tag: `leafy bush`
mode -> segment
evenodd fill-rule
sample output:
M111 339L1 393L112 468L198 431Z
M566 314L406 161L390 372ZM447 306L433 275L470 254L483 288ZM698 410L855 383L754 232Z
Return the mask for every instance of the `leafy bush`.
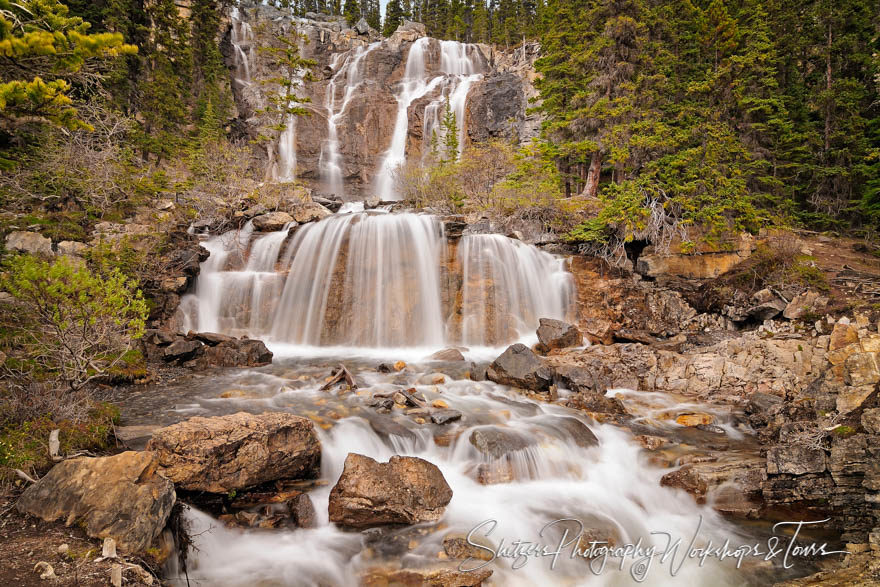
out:
M116 366L132 347L132 342L142 336L148 312L147 304L134 282L115 269L102 274L94 273L84 264L63 256L51 263L22 255L11 258L6 265L5 289L21 304L20 313L33 319L13 326L23 340L29 358L37 369L70 390L78 390L85 384Z

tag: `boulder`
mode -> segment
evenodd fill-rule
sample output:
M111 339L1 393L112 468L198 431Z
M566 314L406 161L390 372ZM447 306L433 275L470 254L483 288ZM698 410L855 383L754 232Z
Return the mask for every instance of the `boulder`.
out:
M452 491L438 468L430 462L414 457L393 456L387 463L380 463L366 456L350 453L346 459L343 472L330 494L329 503L329 520L344 527L367 528L391 524L410 524L439 521L452 497Z
M89 536L96 538L113 538L121 551L136 553L145 551L164 528L176 499L173 483L157 472L158 462L154 453L129 451L108 457L71 459L60 462L35 484L26 489L17 503L18 510L38 517L46 521L64 519L66 524L79 523Z
M75 241L62 241L57 244L57 251L58 255L73 257L82 257L89 247L86 243Z
M192 341L181 338L179 338L165 348L163 352L163 358L168 362L178 361L181 362L187 361L195 357L196 353L201 349L203 345L200 341L192 340Z
M543 349L548 350L580 346L583 340L581 333L576 326L555 319L541 318L537 332L538 339Z
M573 440L578 447L585 448L589 448L598 445L598 440L594 433L581 421L572 417L562 417L556 419L554 422L557 428L565 432L567 436Z
M457 565L436 565L428 568L380 569L370 569L361 579L360 584L366 587L384 587L389 585L407 587L478 587L492 575L493 571L487 568L481 568L474 570L459 570Z
M553 373L534 352L520 342L511 346L492 362L487 371L487 378L497 383L537 391L548 391L552 383Z
M284 226L294 221L294 218L289 214L285 212L272 212L257 216L252 220L254 229L261 232L276 232L282 230Z
M366 18L361 17L353 27L355 31L359 34L364 35L369 34L371 28L365 19Z
M750 300L752 304L745 312L748 316L760 322L774 318L780 315L786 308L788 304L773 292L768 289L762 289L754 294Z
M5 242L6 249L36 255L50 257L54 256L51 240L35 232L13 231L7 235Z
M453 348L448 348L436 352L429 356L427 360L444 361L464 361L465 359L460 350Z
M215 346L222 343L235 340L234 337L218 333L208 332L195 333L194 331L187 334L187 339L194 339L210 346Z
M254 367L267 365L272 362L273 354L262 341L253 339L233 339L221 342L214 345L208 344L196 359L196 366L200 368L217 367Z
M293 218L300 224L310 223L308 222L318 221L332 215L333 213L323 206L315 202L306 202L295 207L292 211Z
M512 452L524 449L533 444L533 440L515 431L495 426L486 426L474 429L469 438L470 443L481 453L492 458L497 459L504 457Z
M281 479L298 479L314 477L318 472L320 461L320 443L310 420L287 413L268 413L257 415L242 412L230 415L210 418L197 417L155 431L146 449L156 452L161 472L181 489L217 493L225 493Z
M460 420L462 417L462 413L456 409L441 409L434 411L430 414L431 421L435 424L442 425Z
M291 519L298 528L313 528L317 527L317 515L310 497L306 493L301 493L287 502Z

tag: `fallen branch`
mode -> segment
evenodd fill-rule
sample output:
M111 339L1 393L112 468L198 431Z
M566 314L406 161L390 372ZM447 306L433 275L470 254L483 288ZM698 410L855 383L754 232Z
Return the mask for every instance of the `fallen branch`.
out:
M354 378L344 365L340 364L339 368L330 380L325 385L320 388L320 391L326 391L330 389L334 386L343 381L352 389L357 389L357 385Z
M38 481L34 479L28 475L23 471L19 469L14 469L14 473L19 477L25 481L34 484Z

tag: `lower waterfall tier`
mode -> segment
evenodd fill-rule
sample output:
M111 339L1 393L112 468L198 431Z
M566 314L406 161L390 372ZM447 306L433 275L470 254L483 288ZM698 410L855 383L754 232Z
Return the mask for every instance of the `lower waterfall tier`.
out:
M207 240L204 245L212 254L202 267L194 293L186 296L181 305L183 330L211 331L297 345L365 347L439 347L452 344L498 347L533 333L540 317L570 319L574 297L574 284L561 259L519 241L499 235L469 235L455 241L446 238L438 218L416 214L355 213L339 214L289 233L289 229L263 234L253 233L251 225Z

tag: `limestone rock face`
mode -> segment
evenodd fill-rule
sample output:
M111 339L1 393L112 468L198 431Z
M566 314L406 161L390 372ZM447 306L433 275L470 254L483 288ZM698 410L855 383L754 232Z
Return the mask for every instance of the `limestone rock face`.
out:
M487 370L487 378L497 383L537 391L548 391L552 383L553 373L534 352L520 342L511 346L491 364Z
M343 472L338 481L331 491L329 502L329 515L332 522L352 528L367 528L391 524L411 524L436 521L440 519L452 497L452 491L438 468L430 462L414 457L393 456L387 463L380 463L366 456L350 453L346 459Z
M720 250L698 250L693 254L684 254L675 252L675 242L667 254L661 254L650 247L645 248L637 260L635 268L636 272L649 277L673 276L691 279L706 279L718 277L729 270L749 256L754 247L754 240L751 236L744 233L736 241L729 243L731 251L720 248Z
M26 253L48 257L54 256L51 240L35 232L15 231L8 234L6 238L5 245L7 249Z
M285 413L269 413L258 415L241 412L227 416L207 418L198 417L155 431L146 448L156 453L161 472L182 489L215 493L225 493L275 480L311 478L317 473L320 462L320 444L312 424L308 419Z
M126 452L108 457L70 459L57 464L42 478L23 493L17 504L19 511L36 516L46 521L64 519L67 525L80 521L89 536L97 538L113 538L120 550L136 553L146 550L163 529L176 499L173 483L159 473L156 455L151 452Z

